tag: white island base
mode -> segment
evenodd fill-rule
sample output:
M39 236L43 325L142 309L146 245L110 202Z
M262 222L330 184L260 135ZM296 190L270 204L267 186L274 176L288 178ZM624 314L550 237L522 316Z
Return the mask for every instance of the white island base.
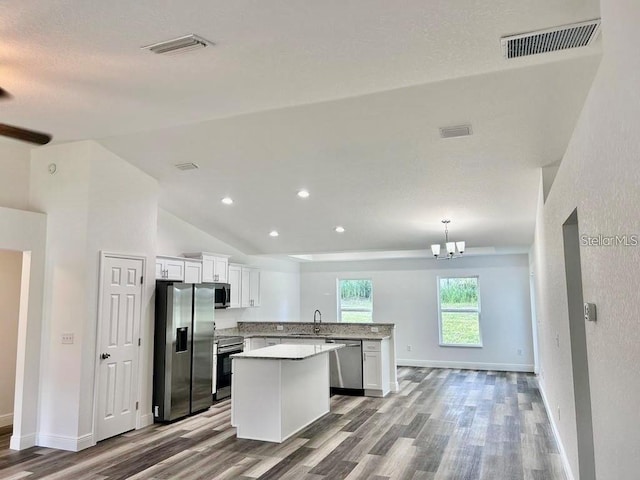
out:
M238 354L232 356L232 392L231 401L232 413L231 422L237 429L237 438L250 439L280 443L312 423L330 411L329 371L329 359L328 352L344 346L339 344L315 345L290 345L276 345Z

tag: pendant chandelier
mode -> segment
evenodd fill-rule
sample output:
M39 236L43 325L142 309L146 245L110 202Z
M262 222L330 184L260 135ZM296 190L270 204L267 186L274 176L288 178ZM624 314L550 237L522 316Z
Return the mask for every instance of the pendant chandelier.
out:
M451 221L446 219L441 221L445 227L445 249L446 255L441 255L441 244L431 244L431 250L435 258L439 260L448 260L461 257L463 255L465 248L465 241L450 242L448 236L448 225Z

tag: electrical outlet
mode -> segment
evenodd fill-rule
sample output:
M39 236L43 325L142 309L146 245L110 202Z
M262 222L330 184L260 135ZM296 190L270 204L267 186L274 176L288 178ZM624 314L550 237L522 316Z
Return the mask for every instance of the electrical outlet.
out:
M63 333L61 336L61 343L64 344L73 344L74 342L74 334L72 333Z
M411 345L407 345L407 351L410 351L408 352L412 351L412 347Z
M523 350L522 349L518 349L517 351L517 355L520 356L524 355L523 354Z
M556 337L555 338L557 347L558 347L559 349L560 345L559 333L556 333Z
M380 332L379 331L379 328L377 327L371 327L371 332L376 333Z
M284 328L283 325L277 325L276 329L278 330L276 331L283 331Z

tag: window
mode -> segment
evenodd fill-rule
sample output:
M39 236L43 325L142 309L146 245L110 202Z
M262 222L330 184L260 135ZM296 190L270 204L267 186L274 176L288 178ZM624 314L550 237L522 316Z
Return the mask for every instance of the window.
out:
M346 322L369 323L373 321L372 285L372 281L367 279L345 279L338 281L338 320L341 322Z
M480 328L480 298L478 277L439 277L438 296L440 331L440 345L447 346L461 346L482 347L482 342Z

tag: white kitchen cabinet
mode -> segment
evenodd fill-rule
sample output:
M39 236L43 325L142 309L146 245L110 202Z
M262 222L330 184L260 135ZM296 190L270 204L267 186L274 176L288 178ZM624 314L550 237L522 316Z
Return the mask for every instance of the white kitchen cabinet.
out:
M158 256L156 259L156 279L165 280L184 281L185 277L185 259L177 257Z
M254 350L258 348L263 348L268 346L277 345L281 343L281 338L273 337L250 337L250 350Z
M189 259L185 259L184 264L184 282L197 284L198 283L202 283L202 262L198 260Z
M239 308L242 306L241 302L242 280L242 266L237 264L228 264L228 281L231 289L230 304L229 308Z
M282 344L295 344L316 345L320 345L326 343L324 338L315 339L313 338L308 338L284 337L280 339Z
M241 307L260 307L260 270L256 268L243 266L241 269Z
M250 272L250 289L251 307L260 307L260 270L252 268Z
M266 338L262 337L253 337L251 338L250 339L250 346L251 346L250 350L254 350L260 348L264 348L266 345Z
M185 254L185 257L198 259L202 261L202 283L212 283L216 282L223 283L228 283L228 256L224 255L204 252L198 253L189 253Z
M384 397L389 391L389 339L381 340L363 340L363 384L366 396L377 396Z

